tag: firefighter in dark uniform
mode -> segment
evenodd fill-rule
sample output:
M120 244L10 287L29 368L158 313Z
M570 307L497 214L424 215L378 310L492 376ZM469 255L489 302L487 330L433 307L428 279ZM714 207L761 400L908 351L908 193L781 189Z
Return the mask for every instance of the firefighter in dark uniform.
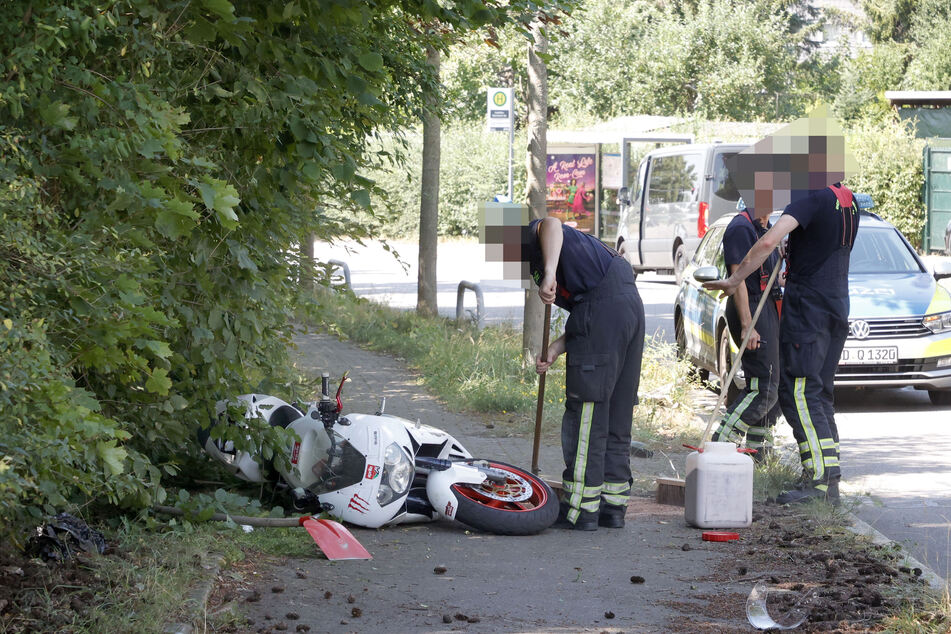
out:
M598 526L622 528L632 482L629 455L633 408L636 403L644 341L644 311L630 263L595 237L564 225L555 217L547 217L529 224L525 255L543 303L553 303L570 312L563 335L553 341L537 360L536 370L544 373L561 353L567 352L566 401L562 425L562 445L566 467L563 473L563 497L556 527L595 531Z
M738 286L735 294L727 301L726 314L731 335L738 346L749 329L753 328L741 361L746 385L728 407L720 426L713 436L713 441L730 441L742 444L745 435L747 447L755 450L754 459L762 461L771 445L771 427L775 420L767 415L777 403L779 382L779 316L776 301L781 297L778 283L774 281L773 287L767 288L774 266L779 260L779 251L775 251ZM737 207L740 211L731 221L723 235L724 260L729 272L733 273L756 241L765 234L768 228L768 215L758 219L740 197ZM769 295L754 326L751 320L764 293Z
M839 460L839 440L834 415L833 389L835 372L848 332L849 297L848 290L849 260L859 221L859 211L850 190L836 183L789 204L778 221L753 247L736 271L727 280L705 283L704 287L732 294L745 277L755 270L788 233L786 281L780 332L781 354L781 374L780 399L784 416L791 426L798 444L805 478L800 486L777 497L777 503L792 503L819 498L837 505L841 474Z

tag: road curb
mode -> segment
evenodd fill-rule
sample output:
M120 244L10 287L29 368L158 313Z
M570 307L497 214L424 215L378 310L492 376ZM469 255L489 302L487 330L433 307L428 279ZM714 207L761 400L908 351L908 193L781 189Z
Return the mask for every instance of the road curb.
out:
M189 592L184 602L192 618L192 622L207 610L207 603L216 582L218 575L225 560L223 556L210 553L202 557L201 566L209 571L207 577ZM181 622L168 625L162 630L163 634L193 634L195 630L191 622Z
M876 529L853 514L849 513L851 524L846 527L856 533L870 538L874 544L898 548L905 560L911 567L920 568L922 572L921 578L925 580L932 589L943 592L948 586L948 582L929 567L912 556L903 545L890 539Z

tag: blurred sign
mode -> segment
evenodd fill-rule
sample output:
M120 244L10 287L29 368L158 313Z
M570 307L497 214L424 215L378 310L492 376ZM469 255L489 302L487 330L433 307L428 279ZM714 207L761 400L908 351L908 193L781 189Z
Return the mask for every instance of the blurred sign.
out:
M508 88L497 87L495 88L489 88L487 94L487 126L490 131L508 131L512 129L513 121L513 88Z
M586 233L595 233L596 153L573 153L571 154L548 154L547 159L547 214L556 217L566 224Z

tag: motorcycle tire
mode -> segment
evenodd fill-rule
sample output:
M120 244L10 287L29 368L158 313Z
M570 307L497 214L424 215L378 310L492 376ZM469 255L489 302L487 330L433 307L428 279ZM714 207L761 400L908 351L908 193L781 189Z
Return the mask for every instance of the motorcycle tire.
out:
M457 501L456 520L478 530L503 535L528 535L538 533L552 525L557 517L559 506L558 498L550 486L537 476L514 466L493 460L485 460L492 468L506 472L506 484L501 484L487 481L481 485L455 484L451 487ZM525 484L531 485L531 492L527 493ZM477 462L478 458L463 462Z

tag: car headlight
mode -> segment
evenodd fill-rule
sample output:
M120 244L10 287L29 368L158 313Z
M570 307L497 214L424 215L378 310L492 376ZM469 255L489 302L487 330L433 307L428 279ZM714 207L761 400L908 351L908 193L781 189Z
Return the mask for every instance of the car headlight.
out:
M951 311L947 312L924 316L921 323L933 333L939 333L951 330Z
M381 484L377 496L377 501L380 506L384 506L406 493L413 479L415 471L413 463L397 443L392 443L385 449L384 460L384 465L381 478Z

